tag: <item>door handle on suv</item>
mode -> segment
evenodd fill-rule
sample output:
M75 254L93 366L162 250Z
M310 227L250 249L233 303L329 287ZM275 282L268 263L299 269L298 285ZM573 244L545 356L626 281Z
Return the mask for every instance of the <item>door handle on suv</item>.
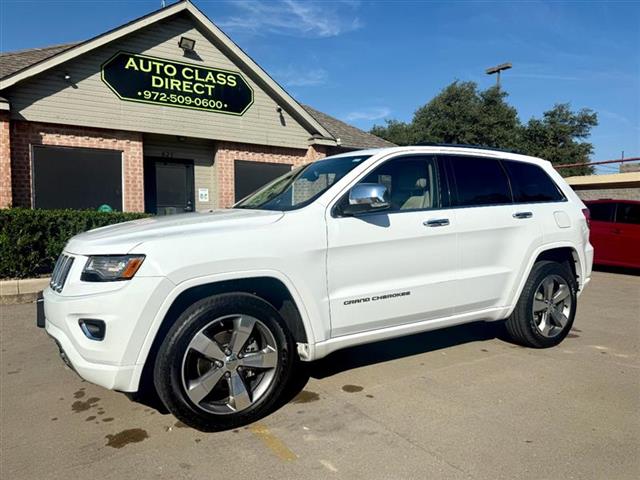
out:
M443 219L436 219L430 220L423 222L423 225L429 227L433 227L446 226L450 224L449 219L445 218L441 218Z
M513 214L514 219L515 218L520 219L532 218L533 214L532 212L517 212Z

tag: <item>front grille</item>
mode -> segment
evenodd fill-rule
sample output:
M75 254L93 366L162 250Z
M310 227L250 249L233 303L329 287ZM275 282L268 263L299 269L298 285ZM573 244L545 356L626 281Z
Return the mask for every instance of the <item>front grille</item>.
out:
M69 256L63 253L60 256L57 261L53 271L50 283L50 287L57 292L61 292L62 290L70 270L74 260L74 257Z

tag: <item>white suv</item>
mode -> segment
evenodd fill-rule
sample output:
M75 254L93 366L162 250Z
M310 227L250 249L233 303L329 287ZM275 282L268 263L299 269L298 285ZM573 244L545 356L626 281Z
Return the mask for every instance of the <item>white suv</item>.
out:
M593 251L589 241L587 209L548 161L494 150L448 146L417 146L353 152L324 159L289 172L227 210L138 220L95 230L71 238L57 264L38 321L58 343L64 360L86 380L107 388L127 392L139 391L148 375L165 406L184 423L205 431L233 428L263 416L276 404L299 360L313 361L341 348L469 322L506 320L506 328L516 342L536 348L552 347L563 340L573 324L578 296L590 279Z

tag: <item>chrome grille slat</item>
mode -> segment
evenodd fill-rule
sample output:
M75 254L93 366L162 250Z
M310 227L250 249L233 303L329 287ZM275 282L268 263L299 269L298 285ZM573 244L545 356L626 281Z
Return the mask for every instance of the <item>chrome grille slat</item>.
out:
M65 254L61 254L57 261L53 271L52 276L50 282L50 286L53 290L57 292L61 292L70 270L74 260L74 257L69 256Z

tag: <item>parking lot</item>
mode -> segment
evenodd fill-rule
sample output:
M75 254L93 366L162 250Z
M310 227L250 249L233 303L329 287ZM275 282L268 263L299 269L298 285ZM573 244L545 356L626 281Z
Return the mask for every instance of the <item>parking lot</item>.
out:
M525 349L501 339L500 330L490 325L474 324L345 350L311 366L311 377L294 400L259 423L233 431L207 434L187 428L171 416L117 394L82 381L59 360L55 345L35 324L35 305L2 306L0 326L1 352L1 478L6 479L107 479L186 478L209 479L262 478L294 479L337 478L398 479L448 478L614 479L639 478L640 466L640 276L596 271L591 284L581 299L573 331L559 347L548 350Z

